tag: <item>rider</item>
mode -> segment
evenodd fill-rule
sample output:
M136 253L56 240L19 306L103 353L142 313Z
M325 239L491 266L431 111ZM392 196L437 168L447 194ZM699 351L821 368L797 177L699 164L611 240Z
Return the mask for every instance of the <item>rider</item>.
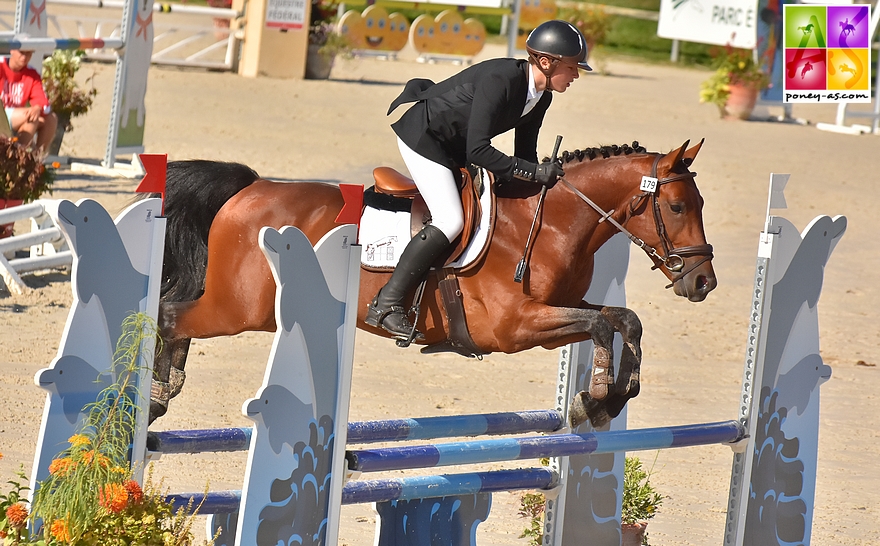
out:
M408 339L414 328L403 305L405 297L424 277L430 267L463 230L463 212L455 174L462 167L473 164L491 171L499 179L509 180L515 178L552 187L565 171L554 161L539 164L537 158L538 133L553 96L548 91L564 92L579 75L578 69L592 70L586 62L588 51L584 36L573 24L559 20L551 20L540 25L531 32L526 41L528 60L492 59L476 64L437 84L425 79L410 79L402 92L390 105L388 115L401 104L414 103L392 127L398 137L398 145L403 159L430 212L432 223L423 228L407 245L390 279L370 304L365 320L368 325L382 328L401 339ZM514 158L491 146L491 138L514 128L515 132ZM424 339L417 331L415 339Z

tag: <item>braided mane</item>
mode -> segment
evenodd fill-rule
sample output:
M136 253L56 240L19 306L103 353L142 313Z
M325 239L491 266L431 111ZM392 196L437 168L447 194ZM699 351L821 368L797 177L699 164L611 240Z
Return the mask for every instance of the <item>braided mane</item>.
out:
M563 164L575 161L582 161L586 158L592 160L600 157L607 158L612 156L627 155L635 153L647 153L647 150L636 141L631 144L615 145L609 145L576 150L572 152L564 151L561 155L561 161Z

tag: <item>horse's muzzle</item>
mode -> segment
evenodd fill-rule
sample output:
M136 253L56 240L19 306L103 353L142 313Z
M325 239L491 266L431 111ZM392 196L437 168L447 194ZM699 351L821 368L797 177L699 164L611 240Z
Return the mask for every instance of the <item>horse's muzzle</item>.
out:
M687 297L689 301L696 302L700 302L704 300L709 293L717 287L717 280L713 269L710 264L707 268L700 267L690 272L676 281L673 285L674 293L679 296Z

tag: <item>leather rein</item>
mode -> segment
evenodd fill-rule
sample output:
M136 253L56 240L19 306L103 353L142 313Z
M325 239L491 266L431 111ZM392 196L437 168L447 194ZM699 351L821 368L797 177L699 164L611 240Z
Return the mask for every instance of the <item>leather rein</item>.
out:
M615 211L606 212L594 202L564 178L559 180L600 215L599 223L607 221L630 239L633 243L644 251L654 263L652 270L664 266L672 277L672 282L664 288L669 289L677 282L705 262L713 258L713 248L711 244L705 244L675 248L667 233L660 210L659 193L661 187L669 183L694 177L698 174L692 171L661 179L657 179L657 166L662 156L656 155L652 166L650 178L656 181L656 187L651 191L645 190L631 199L623 224L627 222L646 199L650 199L657 233L663 249L663 255L658 254L655 249L633 234L611 216ZM702 259L684 269L684 258L702 255Z

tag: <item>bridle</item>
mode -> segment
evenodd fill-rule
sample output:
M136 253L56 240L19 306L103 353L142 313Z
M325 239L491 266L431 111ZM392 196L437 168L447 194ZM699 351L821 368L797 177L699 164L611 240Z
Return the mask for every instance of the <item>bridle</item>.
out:
M633 243L644 251L654 263L652 270L663 266L669 272L673 281L664 288L670 288L692 271L713 257L713 247L709 244L698 245L675 248L667 233L660 210L659 193L661 187L669 183L695 177L697 173L690 171L661 179L657 179L657 167L662 155L658 155L654 158L650 177L644 177L641 187L645 188L645 179L654 189L645 189L630 200L625 219L620 223L611 216L615 211L606 212L564 178L560 180L563 184L600 214L599 224L606 220L630 239ZM654 218L655 227L662 246L663 255L658 254L655 249L623 227L648 198L650 199ZM684 258L702 255L702 258L684 269Z

